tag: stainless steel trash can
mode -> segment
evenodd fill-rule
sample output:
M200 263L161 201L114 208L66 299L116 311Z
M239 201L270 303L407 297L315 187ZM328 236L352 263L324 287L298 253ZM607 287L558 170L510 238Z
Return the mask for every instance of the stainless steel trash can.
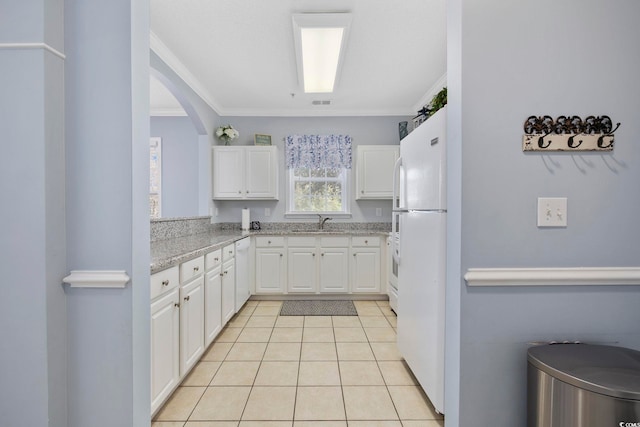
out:
M527 423L528 427L640 427L640 352L626 348L610 346L581 344L549 344L530 348L528 352L528 382Z

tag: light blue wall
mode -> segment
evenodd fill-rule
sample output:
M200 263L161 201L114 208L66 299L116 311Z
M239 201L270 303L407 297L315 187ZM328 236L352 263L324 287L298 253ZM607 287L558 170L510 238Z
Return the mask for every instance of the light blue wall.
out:
M66 186L67 270L125 270L131 279L124 289L67 288L69 427L145 426L149 424L149 266L150 262L148 190L149 170L149 88L149 46L148 1L81 2L66 0L65 5L65 41L67 58L65 64Z
M519 267L639 266L638 252L640 205L640 122L636 119L640 108L640 55L634 41L640 40L640 29L636 22L640 12L640 3L631 0L601 1L539 1L510 2L495 0L480 2L464 0L457 21L462 23L460 40L449 39L450 49L461 54L461 77L452 91L461 93L462 193L462 275L468 268ZM454 280L449 286L461 286L460 389L460 425L524 426L526 403L526 352L529 341L572 340L615 343L640 350L640 291L637 287L471 288ZM522 124L529 115L546 115L554 117L561 115L607 115L621 124L613 153L602 154L562 155L522 154ZM540 229L536 228L536 198L548 196L568 197L568 228Z
M3 279L3 297L6 302L0 315L3 333L0 346L0 424L18 426L67 425L66 304L61 282L66 273L64 204L65 198L63 112L63 59L43 49L15 46L9 49L0 48L0 67L2 71L0 82L0 133L2 137L3 154L0 158L0 196L3 201L0 217L3 231L0 241L0 269ZM0 1L3 16L0 34L0 44L45 43L55 50L62 51L62 4L58 1L22 2Z
M287 194L287 172L284 161L284 139L287 135L316 133L317 134L349 134L353 140L353 153L355 165L356 145L399 144L398 122L411 119L406 117L391 117L221 117L222 124L231 123L240 133L240 138L232 144L237 145L254 145L254 133L271 135L273 145L278 146L279 171L279 201L216 201L215 205L218 209L218 215L213 217L214 222L240 222L241 210L246 207L251 209L251 219L267 222L279 222L289 220L285 217ZM351 199L352 219L337 219L333 221L352 221L391 222L391 200L371 201L355 201L355 167L352 171L351 188ZM383 208L383 217L375 216L376 207ZM264 216L265 207L271 209L271 217ZM217 139L215 144L221 144Z
M210 148L213 141L213 130L220 125L220 117L177 73L154 52L150 52L150 58L151 72L168 88L179 101L191 120L198 135L198 162L197 166L198 176L198 215L209 215L213 205L211 199L211 173Z
M199 215L199 175L198 171L199 143L198 135L190 118L186 117L151 117L151 137L162 137L162 217L186 217Z

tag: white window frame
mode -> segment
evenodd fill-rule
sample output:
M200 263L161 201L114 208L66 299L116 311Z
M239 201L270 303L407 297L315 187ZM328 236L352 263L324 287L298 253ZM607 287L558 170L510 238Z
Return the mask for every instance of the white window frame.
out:
M341 182L342 194L342 211L294 211L293 208L294 195L296 178L294 174L294 168L290 168L288 173L287 210L285 216L290 217L315 217L318 215L337 217L351 217L350 203L351 169L343 168L342 179L313 178L305 179L305 181L313 181L322 182L337 181Z
M155 149L157 153L158 163L158 168L157 166L158 173L156 178L157 182L158 191L154 193L151 192L151 176L150 179L150 197L157 194L158 206L158 216L154 218L162 218L162 146L160 137L150 137L150 162L151 160L151 152Z

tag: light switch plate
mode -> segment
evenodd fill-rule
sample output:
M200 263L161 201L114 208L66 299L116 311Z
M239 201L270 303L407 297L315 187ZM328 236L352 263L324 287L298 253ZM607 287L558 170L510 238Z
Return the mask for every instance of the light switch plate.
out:
M537 227L567 227L567 198L538 198L537 215Z

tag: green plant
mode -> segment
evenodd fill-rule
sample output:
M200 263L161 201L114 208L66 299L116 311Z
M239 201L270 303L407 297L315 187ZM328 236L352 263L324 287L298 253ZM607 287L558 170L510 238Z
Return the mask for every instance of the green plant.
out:
M429 116L433 115L436 112L447 104L447 88L445 87L434 96L429 106Z

